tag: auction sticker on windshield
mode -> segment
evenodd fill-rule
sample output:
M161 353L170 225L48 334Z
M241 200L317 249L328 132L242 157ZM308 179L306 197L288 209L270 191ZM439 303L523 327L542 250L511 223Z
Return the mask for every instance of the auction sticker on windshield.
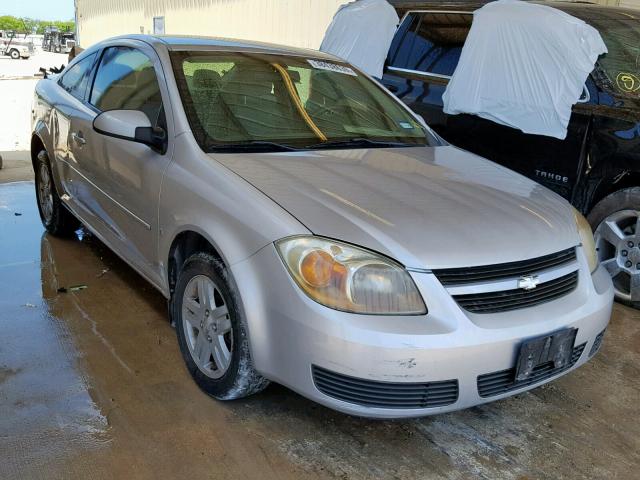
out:
M318 60L314 60L308 59L308 62L313 68L341 73L353 76L357 76L356 72L352 69L348 67L336 64L326 62Z

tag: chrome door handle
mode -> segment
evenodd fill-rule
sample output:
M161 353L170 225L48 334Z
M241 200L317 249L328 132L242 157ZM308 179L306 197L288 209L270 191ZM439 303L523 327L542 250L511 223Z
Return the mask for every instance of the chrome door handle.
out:
M76 143L81 146L82 146L86 144L86 141L81 132L75 133L77 132L72 132L71 136L75 143Z

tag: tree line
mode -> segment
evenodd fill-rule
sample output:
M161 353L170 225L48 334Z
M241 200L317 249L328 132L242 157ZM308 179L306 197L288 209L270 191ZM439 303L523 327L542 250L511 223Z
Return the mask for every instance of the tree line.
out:
M46 27L52 26L56 27L63 32L67 31L71 32L75 32L75 23L73 20L65 21L50 21L27 18L26 17L22 18L11 16L0 16L0 30L10 30L21 34L28 33L43 34Z

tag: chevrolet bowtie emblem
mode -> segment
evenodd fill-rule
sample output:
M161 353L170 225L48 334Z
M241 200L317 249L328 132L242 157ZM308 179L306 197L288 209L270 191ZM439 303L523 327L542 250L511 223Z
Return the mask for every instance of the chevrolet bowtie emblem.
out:
M534 289L539 285L540 281L537 275L529 275L523 276L518 280L518 288L525 290L530 290Z

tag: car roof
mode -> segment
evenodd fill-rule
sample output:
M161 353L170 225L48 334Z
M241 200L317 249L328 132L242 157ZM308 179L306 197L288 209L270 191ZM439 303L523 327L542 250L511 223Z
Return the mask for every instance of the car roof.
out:
M202 36L178 35L154 35L135 34L131 35L125 35L109 39L107 40L122 39L127 39L143 41L155 47L162 46L172 51L206 50L244 51L248 50L273 54L300 56L308 56L322 59L343 61L332 55L315 50L294 47L263 42L238 39Z
M632 9L597 4L585 1L532 1L531 3L543 5L556 8L587 22L592 19L601 19L605 17L612 19L619 18L629 19L630 18L640 19L640 11ZM454 0L442 1L389 0L392 5L402 14L411 10L419 10L430 9L444 11L459 11L472 12L491 2L482 0L469 1L463 0L458 1Z

